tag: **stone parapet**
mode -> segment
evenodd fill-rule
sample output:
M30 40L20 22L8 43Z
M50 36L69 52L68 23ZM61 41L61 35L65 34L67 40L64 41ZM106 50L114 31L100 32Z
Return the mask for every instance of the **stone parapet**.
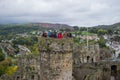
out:
M72 40L71 38L63 39L46 38L44 38L40 37L39 40L39 44L40 60L41 64L40 65L40 70L41 80L72 80L72 65L73 61L72 56Z

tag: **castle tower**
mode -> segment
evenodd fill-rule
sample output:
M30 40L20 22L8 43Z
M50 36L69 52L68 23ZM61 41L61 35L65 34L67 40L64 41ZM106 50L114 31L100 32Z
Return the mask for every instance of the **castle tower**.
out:
M68 38L66 39L62 39L46 38L40 37L39 40L39 44L40 60L40 77L41 79L39 80L72 80L72 60L73 62L72 57L72 39Z
M13 74L15 75L11 75L13 76L10 78L13 78L8 80L40 80L40 72L39 74L40 70L39 66L40 68L39 56L30 54L28 55L20 55L18 59L18 63L17 67L18 65L18 70Z

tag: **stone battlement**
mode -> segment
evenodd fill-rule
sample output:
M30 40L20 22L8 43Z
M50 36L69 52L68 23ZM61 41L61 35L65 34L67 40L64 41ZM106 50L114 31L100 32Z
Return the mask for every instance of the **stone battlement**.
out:
M55 39L57 38L49 38L39 37L39 47L40 51L58 51L56 52L65 51L69 51L67 52L72 51L72 49L73 39L71 38Z

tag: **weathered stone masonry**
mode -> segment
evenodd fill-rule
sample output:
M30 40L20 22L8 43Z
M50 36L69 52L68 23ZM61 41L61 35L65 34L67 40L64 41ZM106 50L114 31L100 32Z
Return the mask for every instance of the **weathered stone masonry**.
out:
M40 76L41 76L40 80L72 80L72 60L73 62L72 55L72 39L55 39L43 38L39 38L40 59Z

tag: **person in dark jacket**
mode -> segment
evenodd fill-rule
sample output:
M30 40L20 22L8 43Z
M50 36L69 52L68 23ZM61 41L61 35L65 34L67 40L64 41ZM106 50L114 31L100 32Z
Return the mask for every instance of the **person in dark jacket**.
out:
M57 38L57 32L54 31L53 33L53 37L56 38Z
M73 36L71 35L73 34L69 33L68 32L67 37L71 38Z
M45 37L47 37L47 33L45 32L43 32L42 36Z

